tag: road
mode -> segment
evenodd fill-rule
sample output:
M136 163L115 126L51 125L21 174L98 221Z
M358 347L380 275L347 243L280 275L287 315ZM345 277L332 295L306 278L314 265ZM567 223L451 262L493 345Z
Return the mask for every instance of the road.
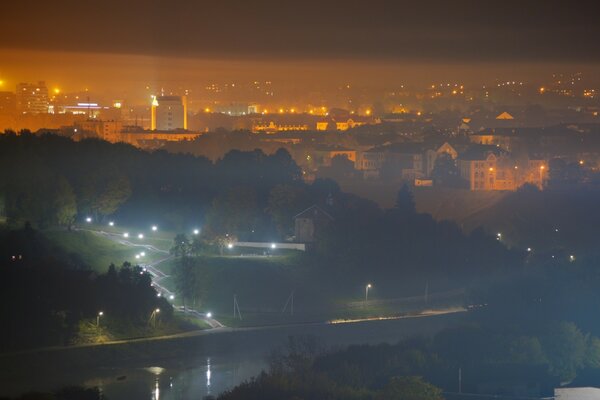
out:
M190 331L174 334L158 336L123 339L110 341L99 343L88 343L65 346L52 346L0 354L0 359L20 355L47 352L61 351L67 349L96 347L135 343L161 341L218 334L222 333L241 332L271 331L290 328L315 327L321 327L344 324L360 324L398 320L408 320L456 314L467 312L467 309L454 307L446 309L433 311L431 310L416 314L384 318L369 318L350 320L341 320L285 324L249 327L237 327L237 328L221 326L210 329Z

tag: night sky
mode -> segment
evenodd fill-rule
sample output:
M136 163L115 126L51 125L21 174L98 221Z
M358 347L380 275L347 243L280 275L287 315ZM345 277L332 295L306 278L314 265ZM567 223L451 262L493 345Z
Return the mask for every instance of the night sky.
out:
M54 62L63 65L78 62L80 74L68 73L72 79L93 80L88 73L103 62L98 59L120 55L151 58L131 58L122 64L121 73L135 75L133 63L153 70L152 76L195 75L185 69L185 62L238 62L237 73L250 75L268 70L277 76L276 69L291 63L298 73L296 62L307 62L319 70L336 69L339 62L364 62L376 69L357 70L348 76L359 79L364 72L375 74L377 68L388 68L391 62L409 74L412 67L415 79L424 79L422 65L430 69L429 76L466 67L465 75L471 77L474 64L502 66L504 72L512 71L516 65L523 75L539 73L536 68L527 73L527 66L537 65L550 70L562 65L586 68L595 67L600 60L600 26L597 22L598 6L595 1L384 1L380 0L362 1L195 1L173 0L84 1L67 0L45 1L20 0L3 2L0 17L0 75L17 75L21 78L34 79L37 64L46 59L46 72L52 73ZM226 64L195 64L192 69L204 68L208 76L217 71L222 73L233 66ZM96 62L85 62L82 53L97 55ZM115 73L115 58L102 73ZM258 67L256 63L274 61L282 64ZM46 57L48 51L62 53L54 59ZM497 73L493 68L486 68L488 74Z

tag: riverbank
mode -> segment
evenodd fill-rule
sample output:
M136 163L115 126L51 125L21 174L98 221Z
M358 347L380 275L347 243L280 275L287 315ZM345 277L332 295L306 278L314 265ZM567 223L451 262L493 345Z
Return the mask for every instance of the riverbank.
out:
M175 336L97 345L87 345L60 349L54 348L0 356L0 395L14 396L29 390L47 390L66 385L82 384L97 376L101 372L117 368L121 371L164 365L175 365L179 368L185 368L209 357L229 356L241 360L264 359L271 351L283 345L290 336L312 336L324 348L339 347L354 344L387 342L392 343L404 338L418 334L429 335L460 322L466 313L450 313L425 317L408 317L403 319L370 321L339 324L320 323L254 328L228 328L209 330Z

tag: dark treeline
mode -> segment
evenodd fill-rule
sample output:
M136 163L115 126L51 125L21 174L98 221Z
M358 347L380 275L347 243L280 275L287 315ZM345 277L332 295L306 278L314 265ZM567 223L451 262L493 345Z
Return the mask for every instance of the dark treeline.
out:
M0 136L0 189L9 221L19 223L27 220L36 226L69 225L78 217L93 216L98 223L111 214L124 223L148 224L147 219L173 229L182 229L202 222L212 205L212 201L219 196L227 197L227 192L232 188L239 190L249 187L260 211L266 208L269 190L277 185L300 181L300 171L287 152L281 150L269 156L259 151L244 152L232 151L214 164L205 158L159 151L149 153L124 144L111 144L97 140L73 141L53 135L36 136L23 132L18 135L8 133Z
M146 327L152 311L160 307L162 321L169 321L172 315L172 308L165 299L157 297L156 291L151 286L150 276L139 267L126 264L119 268L111 266L106 274L96 275L54 247L38 232L28 226L20 230L0 230L0 271L2 278L0 285L0 301L6 305L2 314L2 325L8 328L0 330L0 352L28 347L72 344L81 332L80 323L87 321L94 327L98 313L102 311L102 325ZM104 332L99 329L93 334L100 335Z

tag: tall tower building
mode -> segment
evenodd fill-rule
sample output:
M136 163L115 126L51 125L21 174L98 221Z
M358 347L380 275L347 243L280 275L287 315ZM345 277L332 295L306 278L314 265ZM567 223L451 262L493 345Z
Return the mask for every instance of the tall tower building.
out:
M183 129L187 129L187 100L185 96L159 96L153 98L152 102L151 117L152 118L151 125L151 130L168 131Z
M16 88L16 106L19 113L27 114L32 113L30 114L48 113L49 102L48 97L48 90L44 81L40 81L36 84L28 83L19 83Z

